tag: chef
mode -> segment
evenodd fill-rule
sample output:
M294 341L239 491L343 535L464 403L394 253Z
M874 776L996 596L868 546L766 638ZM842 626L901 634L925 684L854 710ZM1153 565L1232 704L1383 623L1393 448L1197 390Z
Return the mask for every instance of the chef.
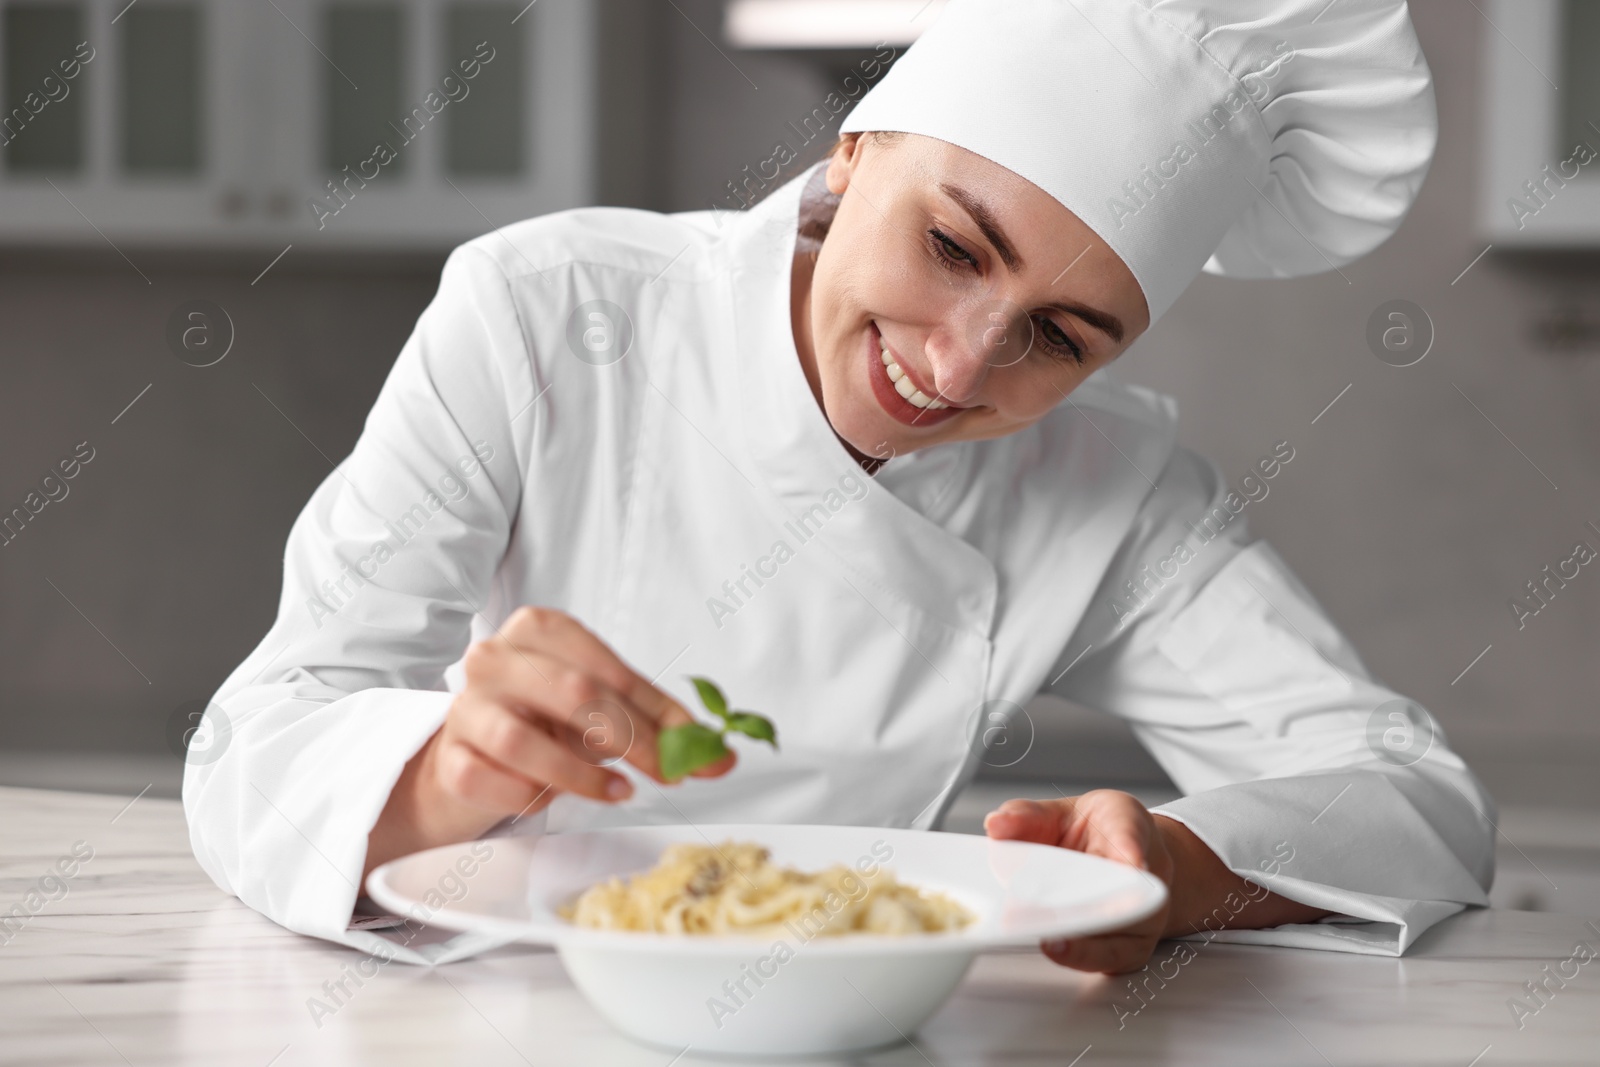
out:
M1381 684L1271 547L1250 537L1239 494L1215 466L1176 443L1173 401L1114 380L1110 367L1200 272L1260 280L1338 269L1381 243L1401 223L1425 176L1436 138L1431 78L1401 2L1280 0L1241 7L1194 0L956 0L849 115L831 155L742 213L572 210L509 225L457 248L352 450L315 492L289 533L277 621L215 696L183 787L195 856L219 886L290 929L415 962L440 962L484 948L482 936L398 950L352 918L367 874L379 863L427 847L510 833L555 833L634 823L801 822L933 828L991 750L997 722L1043 691L1125 719L1184 796L1152 810L1116 790L1008 801L987 817L987 833L1085 851L1149 870L1171 888L1166 909L1133 929L1043 947L1060 964L1107 973L1143 966L1159 937L1200 936L1398 955L1438 919L1485 901L1492 874L1492 803L1425 712ZM678 783L665 781L655 755L659 730L689 721L695 674L775 723L780 748L751 743ZM1264 439L1262 475L1293 446Z

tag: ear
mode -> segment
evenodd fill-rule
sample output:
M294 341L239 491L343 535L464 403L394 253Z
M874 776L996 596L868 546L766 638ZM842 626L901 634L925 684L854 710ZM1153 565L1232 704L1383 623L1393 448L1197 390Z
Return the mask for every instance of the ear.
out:
M860 161L866 141L860 132L843 133L830 158L826 173L826 181L829 192L835 195L842 195L848 186Z

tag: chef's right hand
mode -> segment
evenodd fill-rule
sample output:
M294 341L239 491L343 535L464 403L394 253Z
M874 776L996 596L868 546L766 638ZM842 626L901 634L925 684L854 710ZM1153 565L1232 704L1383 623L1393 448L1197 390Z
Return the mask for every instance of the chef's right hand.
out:
M445 723L406 765L370 835L365 873L390 859L429 847L475 839L506 817L532 815L565 791L606 803L626 799L634 792L631 782L611 768L623 759L660 783L657 736L661 729L694 721L683 706L628 667L610 648L571 616L553 609L526 606L513 613L496 635L471 645L464 659L466 682L450 706ZM733 753L695 773L698 778L726 774L736 760Z

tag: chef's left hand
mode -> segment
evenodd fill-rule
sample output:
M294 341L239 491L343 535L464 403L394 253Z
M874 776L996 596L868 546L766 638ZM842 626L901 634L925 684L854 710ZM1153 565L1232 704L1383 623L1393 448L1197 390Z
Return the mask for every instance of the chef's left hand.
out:
M1138 799L1122 791L1096 790L1075 797L1041 800L1014 799L1006 801L986 817L984 827L990 838L1027 841L1067 848L1134 866L1160 878L1170 891L1166 903L1157 913L1136 924L1114 932L1067 941L1044 942L1040 948L1057 964L1080 970L1113 973L1136 970L1145 965L1167 928L1179 865L1163 824L1182 825L1152 814Z
M1096 790L1074 797L1042 800L1010 799L986 816L985 829L991 838L1027 841L1072 849L1144 869L1167 884L1168 896L1161 910L1143 921L1109 933L1066 941L1045 942L1040 947L1053 962L1075 969L1106 973L1134 971L1146 965L1159 939L1223 928L1261 928L1314 921L1331 913L1267 891L1265 886L1237 875L1195 833L1179 821L1149 812L1134 796L1116 790ZM1243 899L1248 906L1228 905L1229 900Z

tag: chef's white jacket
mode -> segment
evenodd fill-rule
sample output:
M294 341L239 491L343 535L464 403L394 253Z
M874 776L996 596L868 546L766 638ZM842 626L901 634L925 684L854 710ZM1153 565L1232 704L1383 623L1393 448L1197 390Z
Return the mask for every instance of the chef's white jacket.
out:
M368 835L402 766L444 721L465 649L524 603L562 608L692 708L691 674L716 678L735 704L770 716L783 747L742 743L735 773L660 789L635 773L635 797L615 807L565 795L515 832L554 832L640 822L801 822L931 828L983 759L993 711L1048 691L1125 719L1186 795L1158 810L1185 823L1234 870L1344 920L1224 934L1230 939L1398 954L1438 919L1485 900L1493 869L1492 801L1439 735L1419 761L1394 757L1372 739L1405 724L1380 708L1398 697L1371 678L1351 646L1271 548L1248 537L1241 502L1214 466L1175 444L1175 404L1097 373L1037 425L1000 440L940 445L892 460L867 477L837 440L805 381L791 334L790 277L803 175L746 212L660 214L609 207L562 212L508 226L456 249L351 452L318 488L290 531L277 621L213 698L210 748L187 766L183 794L195 856L220 887L292 930L396 956L374 933L349 930ZM436 962L482 949L487 941L468 936L397 958Z

